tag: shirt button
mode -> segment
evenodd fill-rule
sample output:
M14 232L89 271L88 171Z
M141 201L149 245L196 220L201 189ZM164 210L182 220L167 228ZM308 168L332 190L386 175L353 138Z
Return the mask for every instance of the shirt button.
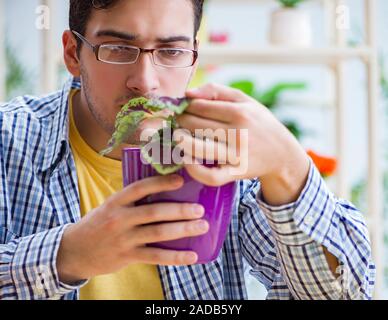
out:
M44 294L44 290L42 286L38 286L40 287L36 287L35 291L38 296L42 296Z
M336 291L338 292L342 292L342 287L338 281L335 281L334 286Z
M311 216L307 216L304 220L305 223L310 226L313 224L313 218Z

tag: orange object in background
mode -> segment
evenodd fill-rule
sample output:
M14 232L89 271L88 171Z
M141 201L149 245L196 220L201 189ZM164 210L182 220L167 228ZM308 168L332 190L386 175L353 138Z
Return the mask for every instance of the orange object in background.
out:
M320 155L311 150L307 150L307 153L311 158L316 166L323 177L328 177L334 174L336 170L337 166L337 161L336 159L332 157L328 157Z

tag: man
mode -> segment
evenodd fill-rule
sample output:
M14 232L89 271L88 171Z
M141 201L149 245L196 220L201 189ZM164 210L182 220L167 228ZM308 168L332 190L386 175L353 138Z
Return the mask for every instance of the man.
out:
M268 299L371 299L374 282L374 265L371 259L370 244L363 216L348 202L334 197L303 150L288 131L262 106L239 91L216 85L207 85L192 92L184 92L196 68L196 37L202 14L202 0L112 0L108 1L70 0L70 30L63 33L64 57L67 68L74 78L62 91L45 97L20 97L1 107L0 118L0 172L1 176L0 193L0 299L77 299L81 291L81 299L247 299L244 280L245 266L268 289ZM214 169L187 163L187 169L193 177L210 185L218 185L239 178L239 195L235 198L236 209L221 253L215 261L207 264L196 264L196 252L180 252L146 247L147 243L205 234L210 226L202 218L204 209L199 205L169 203L134 206L134 202L150 194L179 188L183 184L179 176L149 178L122 189L120 147L104 158L97 153L104 148L112 133L116 114L129 98L154 95L178 97L185 95L193 99L187 113L178 119L180 126L187 129L248 129L247 142L237 146L247 157L247 167L237 176L230 175L230 169L242 167L242 161L237 160ZM234 146L231 141L216 141L227 155ZM205 141L186 134L188 141L200 145ZM185 151L194 156L187 144L183 144ZM177 56L185 56L183 62Z

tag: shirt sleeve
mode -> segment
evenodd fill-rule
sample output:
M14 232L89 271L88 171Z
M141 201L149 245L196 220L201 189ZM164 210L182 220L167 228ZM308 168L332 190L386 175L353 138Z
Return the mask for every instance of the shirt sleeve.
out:
M16 215L11 210L7 181L7 174L5 168L3 145L3 138L5 134L2 130L3 118L0 112L0 299L15 300L60 299L65 295L70 293L74 294L79 287L86 283L86 281L82 281L71 286L60 282L57 271L56 266L57 255L63 233L68 225L64 225L25 237L19 237L11 232L8 227L12 222Z
M266 299L271 300L287 300L294 299L284 279L276 250L276 241L273 236L272 231L264 214L257 202L256 197L260 189L260 182L256 179L254 180L244 180L240 181L239 222L239 229L238 234L241 253L247 263L245 266L247 271L255 278L264 285L267 291Z
M59 281L56 265L56 260L58 251L63 233L68 225L58 227L26 237L16 238L5 244L0 244L0 300L4 299L11 300L15 299L20 300L34 300L59 299L66 294L73 292L86 283L86 280L70 285L65 284Z
M363 215L348 201L335 197L328 189L315 166L310 160L310 168L307 182L297 201L289 204L275 207L266 204L260 191L257 194L257 201L267 220L275 240L276 252L284 279L294 299L371 299L375 280L375 266L372 260L370 242L368 232ZM323 246L338 259L339 263L337 270L338 276L334 276L330 269L324 253Z

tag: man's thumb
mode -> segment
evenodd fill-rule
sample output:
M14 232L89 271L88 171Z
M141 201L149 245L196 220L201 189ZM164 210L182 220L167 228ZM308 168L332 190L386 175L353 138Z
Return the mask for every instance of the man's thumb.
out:
M204 86L186 91L187 98L196 99L217 100L222 101L237 102L241 102L246 100L245 96L241 91L225 86L217 84L206 84Z

